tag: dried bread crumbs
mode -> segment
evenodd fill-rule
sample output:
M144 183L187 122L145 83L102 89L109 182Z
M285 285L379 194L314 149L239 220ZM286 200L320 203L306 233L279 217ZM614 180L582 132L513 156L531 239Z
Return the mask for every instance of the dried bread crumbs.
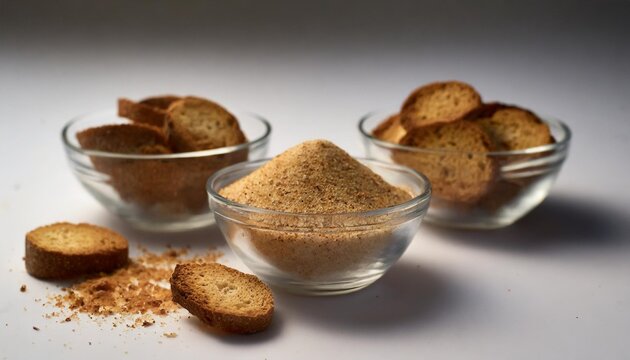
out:
M154 316L165 316L172 313L181 307L172 301L168 281L176 264L184 262L215 262L222 254L216 251L210 251L203 255L188 257L188 249L176 249L170 248L159 254L150 252L146 249L140 249L142 254L134 259L130 259L128 265L109 274L104 273L94 276L62 289L63 293L49 296L49 303L65 311L48 313L45 318L68 316L60 322L67 322L78 318L79 313L87 314L93 320L113 316L113 326L125 325L129 328L146 327L155 324Z
M336 213L361 212L389 207L403 203L411 198L407 192L388 183L370 169L353 158L341 148L326 140L313 140L302 143L287 150L247 176L222 189L221 195L233 201L260 208L295 213L327 214Z
M220 194L230 200L255 207L291 213L310 214L338 214L324 221L336 221L338 231L286 231L287 228L304 229L321 227L321 217L301 217L277 215L256 215L255 220L268 225L257 229L251 229L250 240L258 255L282 271L307 280L326 281L370 263L386 252L391 244L393 227L389 225L366 226L365 220L359 216L340 216L339 214L362 212L390 207L401 204L411 199L411 195L404 190L388 183L377 174L332 143L324 140L315 140L305 142L289 149L248 175L220 190Z

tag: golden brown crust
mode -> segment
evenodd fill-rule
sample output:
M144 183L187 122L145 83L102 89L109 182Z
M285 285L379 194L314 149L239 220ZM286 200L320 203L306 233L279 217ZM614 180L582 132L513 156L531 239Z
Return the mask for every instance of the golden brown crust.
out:
M25 247L25 263L27 272L32 276L45 279L60 279L74 277L92 273L112 271L125 265L128 260L128 247L127 240L111 230L88 224L57 223L38 228L26 234ZM56 231L66 238L55 236ZM89 239L89 245L84 244Z
M427 151L411 151L397 150L393 156L394 160L425 174L431 181L434 194L444 200L465 203L472 203L484 196L495 179L498 169L494 160L485 154L493 150L493 146L489 137L477 124L465 121L440 123L413 129L399 142L402 145L420 148Z
M406 130L402 126L400 120L401 119L400 114L394 114L389 117L384 121L377 126L372 132L375 137L381 140L393 143L398 143L406 133Z
M165 123L166 111L169 105L182 98L176 96L168 95L145 98L137 103L133 101L125 98L120 98L118 101L118 115L129 119L135 122L155 126L161 128L163 127Z
M243 149L233 153L203 157L166 159L128 159L108 158L95 156L91 157L95 169L109 177L109 182L116 190L121 199L157 214L196 214L206 212L208 207L205 185L207 178L221 168L247 160L249 150ZM171 151L161 130L151 126L136 123L130 124L109 125L88 129L78 133L77 137L82 148L87 149L119 153L140 154L167 154Z
M486 104L467 116L467 118L480 124L496 145L497 150L503 151L520 150L553 143L553 139L549 127L537 116L529 110L512 105L497 103Z
M209 325L231 333L248 334L264 331L271 323L274 310L274 300L270 289L256 277L216 263L187 263L177 265L170 280L173 300L185 308L202 321Z
M109 182L123 200L135 203L144 207L160 202L178 201L174 198L178 195L176 191L178 183L174 181L174 172L169 167L175 167L174 160L130 159L124 159L92 156L91 160L96 170L109 177ZM166 154L171 153L164 136L159 130L151 126L139 124L120 124L90 128L77 133L77 138L82 148L85 149L127 154Z
M161 131L155 127L141 124L115 124L89 128L80 132L76 135L80 145L83 149L125 154L166 154L171 152L165 137Z
M161 95L159 96L154 96L142 99L139 103L163 110L167 110L170 105L176 101L180 100L183 97L172 95Z
M410 94L403 104L401 110L401 125L408 131L417 127L430 125L436 123L455 121L465 116L482 104L480 95L471 85L457 81L447 81L445 82L435 82L419 87Z
M242 132L236 118L224 108L216 103L205 99L193 97L187 97L173 103L167 111L165 130L171 145L176 152L183 152L205 150L236 145L246 142L246 138Z

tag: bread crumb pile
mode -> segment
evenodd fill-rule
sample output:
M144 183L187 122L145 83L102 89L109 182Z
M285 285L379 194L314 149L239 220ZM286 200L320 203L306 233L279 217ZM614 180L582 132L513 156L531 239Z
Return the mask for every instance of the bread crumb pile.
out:
M411 199L411 194L390 184L329 141L314 140L302 143L282 153L252 173L220 190L220 194L233 201L260 208L293 213L323 215L310 217L276 214L264 215L251 215L253 220L265 226L249 229L249 238L257 256L284 272L308 281L336 281L345 276L352 277L355 271L366 271L396 246L394 235L396 226L355 215L354 213L395 206Z
M411 198L409 194L403 190L387 183L378 175L354 159L344 151L329 141L323 140L311 140L303 143L289 149L247 176L220 190L221 195L233 201L264 209L295 213L327 214L336 213L361 212L389 207L403 203Z
M175 249L171 248L159 254L150 252L146 249L141 249L142 253L139 257L130 260L128 265L109 274L100 274L86 279L71 286L62 289L64 293L51 296L48 300L56 307L62 309L69 310L71 314L64 313L65 321L70 321L78 318L78 314L82 313L86 314L91 318L113 316L118 322L113 323L114 327L124 324L128 327L133 328L140 326L146 327L155 324L154 315L165 316L179 309L179 305L172 301L168 281L176 264L184 262L214 262L222 255L218 252L212 251L200 256L187 257L188 249ZM54 312L46 317L61 316L59 312Z

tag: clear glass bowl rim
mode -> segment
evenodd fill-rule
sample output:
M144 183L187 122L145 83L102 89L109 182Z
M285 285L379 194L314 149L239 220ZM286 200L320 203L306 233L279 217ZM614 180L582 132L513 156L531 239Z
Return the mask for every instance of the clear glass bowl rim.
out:
M261 215L271 215L301 218L348 217L361 217L366 218L401 213L418 208L423 207L428 208L428 204L431 196L431 184L426 176L414 170L404 166L384 162L372 159L362 158L354 158L363 163L370 163L385 169L401 171L410 175L425 187L422 193L401 204L385 208L359 212L317 214L293 213L260 208L232 201L220 195L215 189L215 184L219 178L235 171L241 170L246 167L253 167L258 168L263 164L271 160L271 158L258 160L238 163L222 169L217 172L210 177L207 182L206 187L207 192L212 199L222 205L231 208L244 212Z
M400 150L410 152L433 154L467 154L493 156L499 157L502 156L528 155L542 153L566 148L569 145L572 134L570 128L565 123L558 119L546 117L540 117L546 123L558 127L563 132L564 138L555 143L520 150L500 151L484 152L484 153L444 149L438 149L420 148L392 143L378 139L371 134L371 130L365 129L365 123L370 119L377 115L382 116L387 116L395 113L382 110L374 110L361 117L358 124L358 128L361 135L381 147L388 148L392 150Z
M168 154L142 155L144 154L124 154L94 150L85 150L73 144L69 139L71 127L79 122L95 116L108 116L106 115L116 116L116 111L112 109L83 114L73 118L64 125L61 136L65 147L70 150L77 153L89 156L108 158L125 159L150 160L161 160L205 157L233 153L244 149L255 148L262 145L268 141L272 131L271 123L260 115L250 112L245 111L236 113L248 116L261 122L265 130L262 135L252 140L242 144L214 149L199 151Z

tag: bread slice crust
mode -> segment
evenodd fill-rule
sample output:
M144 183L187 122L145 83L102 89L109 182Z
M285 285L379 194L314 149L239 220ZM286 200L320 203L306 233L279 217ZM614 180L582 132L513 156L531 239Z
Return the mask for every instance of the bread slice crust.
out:
M177 265L170 280L173 300L182 306L206 324L230 333L249 334L263 331L270 325L274 310L274 300L270 288L256 277L217 263L188 263Z
M37 228L27 233L25 241L25 263L27 272L34 277L45 279L62 279L75 277L92 273L112 271L127 264L128 260L128 242L124 237L108 229L85 223L75 224L61 222Z
M486 131L496 145L497 151L505 151L520 150L553 143L553 139L549 127L535 114L529 110L513 105L498 103L488 103L481 107L467 116L467 118L476 122Z
M194 97L187 97L174 103L168 108L166 119L165 132L173 149L177 152L184 152L205 150L236 145L244 143L246 139L235 117L219 104L205 99Z
M402 127L401 122L401 118L400 114L394 114L389 117L384 121L377 126L372 132L375 137L381 140L393 143L397 143L403 138L406 133L406 129Z
M401 110L401 125L408 131L418 127L430 125L435 123L450 122L460 119L477 108L482 104L481 97L477 91L470 85L466 83L457 81L447 81L443 82L435 82L419 87L410 94L403 104Z
M81 131L76 134L79 143L83 149L125 154L166 154L171 153L165 136L159 129L152 126L141 124L112 124L89 128Z
M425 150L421 152L397 150L393 155L395 161L425 174L430 179L435 195L444 200L465 203L473 203L485 195L495 181L498 170L496 162L486 154L494 149L491 140L478 124L461 120L457 122L440 123L414 129L410 131L401 139L400 144Z
M118 115L129 119L135 122L158 127L163 127L165 123L166 111L171 104L176 101L181 99L181 97L170 95L163 95L146 98L138 102L125 98L120 98L118 101Z

